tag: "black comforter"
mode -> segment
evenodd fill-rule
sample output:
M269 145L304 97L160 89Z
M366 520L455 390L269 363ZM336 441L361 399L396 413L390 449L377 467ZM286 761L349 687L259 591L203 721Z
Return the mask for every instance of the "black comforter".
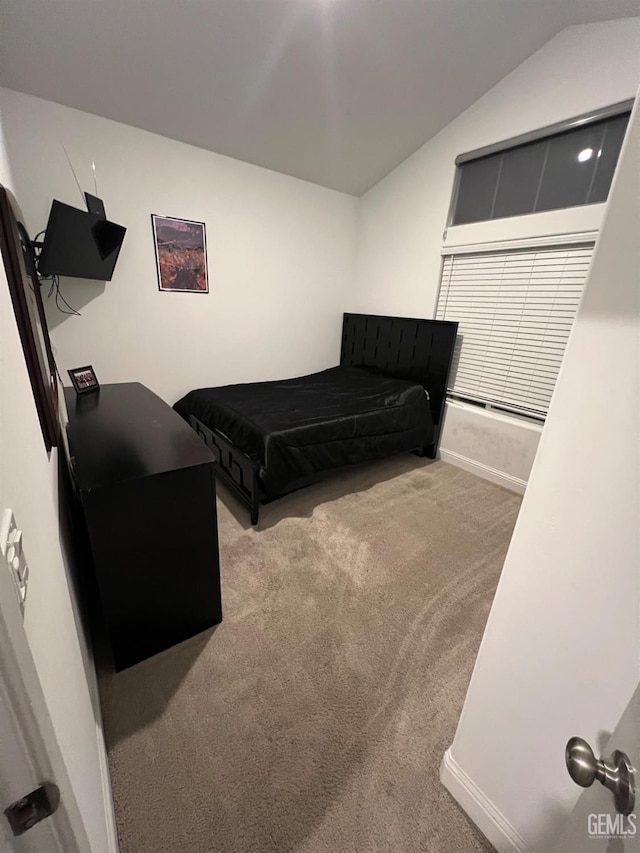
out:
M204 424L221 432L237 447L254 460L265 498L273 498L322 471L425 447L433 441L434 428L426 393L421 385L350 367L336 367L318 373L294 379L194 390L176 403L174 408L185 420L192 414Z

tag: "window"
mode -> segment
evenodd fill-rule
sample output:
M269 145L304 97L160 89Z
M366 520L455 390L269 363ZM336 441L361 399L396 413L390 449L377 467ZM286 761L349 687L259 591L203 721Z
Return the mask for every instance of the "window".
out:
M606 201L631 111L627 109L602 119L589 121L580 118L570 122L571 128L554 132L544 131L527 137L493 146L491 153L462 155L458 160L457 181L451 220L452 226L597 203Z
M593 242L585 244L532 248L504 251L460 252L445 256L436 319L459 321L458 342L449 381L449 392L462 398L543 420L546 415L568 338L579 303L593 250Z
M586 279L604 207L623 142L633 101L626 101L577 118L459 156L449 219L442 252L444 257L436 318L459 322L459 335L447 391L459 399L541 420L545 419Z

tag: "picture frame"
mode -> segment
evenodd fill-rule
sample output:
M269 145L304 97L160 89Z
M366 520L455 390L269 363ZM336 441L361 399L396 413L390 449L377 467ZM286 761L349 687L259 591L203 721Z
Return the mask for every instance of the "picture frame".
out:
M206 232L205 223L197 221L151 214L154 242L158 287L161 292L209 293L207 261Z
M0 186L0 257L5 269L9 291L39 419L45 447L48 452L60 442L59 405L56 365L50 341L41 292L41 285L37 274L34 248L24 225L24 218L14 197L4 186Z
M100 386L92 366L88 365L68 370L69 377L75 390L78 395L98 390Z

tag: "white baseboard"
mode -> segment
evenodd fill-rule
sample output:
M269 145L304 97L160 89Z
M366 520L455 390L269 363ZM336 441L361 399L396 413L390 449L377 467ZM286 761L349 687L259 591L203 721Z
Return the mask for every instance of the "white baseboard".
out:
M101 714L100 719L96 720L96 733L98 744L98 751L104 808L106 822L107 840L108 849L109 853L119 853L119 847L112 792L110 775L106 747L102 725Z
M481 477L520 494L524 494L527 485L527 481L518 478L452 451L442 448L439 452L442 460L456 466L468 471Z
M111 782L103 723L97 672L93 658L87 672L87 677L90 696L94 714L99 770L105 822L105 840L107 853L119 853L119 846Z
M530 849L522 837L496 807L473 782L451 756L450 748L445 754L440 769L440 780L463 810L499 853L531 853Z

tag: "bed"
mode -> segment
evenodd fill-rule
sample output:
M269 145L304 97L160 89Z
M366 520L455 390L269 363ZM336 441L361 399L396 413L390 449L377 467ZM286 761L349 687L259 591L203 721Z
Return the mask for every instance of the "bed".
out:
M249 510L253 526L258 522L260 505L351 465L410 451L435 458L442 422L448 376L455 344L457 324L451 322L357 314L344 314L340 365L317 373L288 380L252 383L192 390L173 407L190 424L214 453L216 475Z

